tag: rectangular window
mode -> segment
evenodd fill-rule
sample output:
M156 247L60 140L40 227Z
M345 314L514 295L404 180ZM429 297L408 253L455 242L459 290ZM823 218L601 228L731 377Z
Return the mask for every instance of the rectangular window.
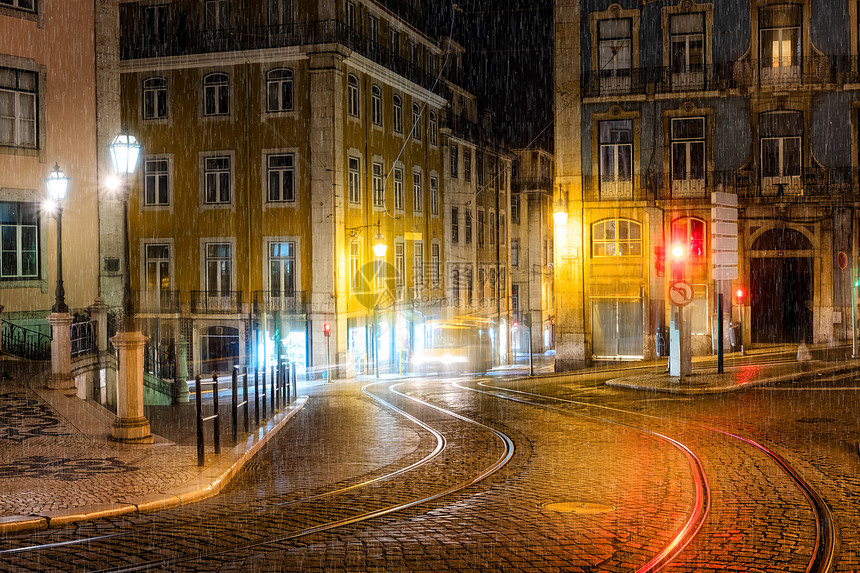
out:
M229 26L229 0L206 0L204 5L205 15L205 29L209 31L222 30L226 30Z
M431 175L430 180L430 211L431 215L439 215L439 193L438 178Z
M672 84L674 89L700 89L704 84L705 49L704 30L704 13L694 13L690 14L680 14L671 16L670 24L671 62Z
M358 79L355 75L350 74L347 79L347 88L348 114L353 117L359 117L360 113L359 87Z
M170 267L170 244L151 243L145 245L145 257L146 291L148 294L169 291L171 286ZM149 302L155 303L156 301L161 302L161 296L155 298L154 296Z
M515 267L519 267L519 239L512 239L511 242L510 252L511 260L511 265Z
M372 123L377 126L382 126L383 122L382 107L382 91L380 87L374 84L371 88L371 113Z
M269 203L280 202L294 202L295 198L294 181L295 177L294 164L294 155L290 153L288 154L278 154L268 155L267 160L267 177L268 182L267 199Z
M23 11L32 12L36 12L36 0L0 0L0 6L6 6Z
M423 212L423 193L421 172L413 172L413 212Z
M394 169L393 180L394 190L393 188L394 196L394 209L397 211L404 211L404 190L403 169L398 167Z
M795 82L800 80L800 56L802 52L801 43L802 7L798 5L785 5L763 7L759 13L760 41L761 83L766 84Z
M295 259L295 242L291 241L271 242L268 246L269 266L268 286L272 297L293 297L295 293L295 276L296 272Z
M484 247L484 233L485 217L485 213L482 209L478 211L477 230L477 243L479 247Z
M0 202L0 254L0 279L27 279L38 278L40 274L39 247L39 213L40 207L38 203L28 203Z
M399 31L393 28L394 27L389 27L389 48L394 54L399 56L400 36Z
M441 264L440 257L440 245L437 243L431 243L431 284L434 286L439 286L440 282L440 268Z
M497 221L497 216L494 211L490 211L487 216L489 228L489 245L496 245Z
M347 26L351 29L355 29L356 19L356 11L354 2L350 1L345 2L345 22Z
M279 68L277 69L269 70L266 75L267 112L276 112L291 111L293 108L293 70L285 68Z
M414 140L419 141L422 139L420 117L421 119L421 109L418 103L414 103L412 109L412 136Z
M521 209L520 196L519 194L511 194L511 220L512 224L520 224L520 213Z
M472 244L472 220L471 209L466 208L464 215L464 239L466 244Z
M502 245L506 244L506 217L504 213L499 214L499 244Z
M614 195L632 192L633 150L633 129L632 120L610 120L599 122L600 189L602 194Z
M459 243L459 210L457 206L452 206L451 211L451 226L452 236L451 234L452 242L455 244Z
M30 148L37 148L37 105L38 81L36 72L4 68L0 68L0 145Z
M395 95L393 98L393 116L392 120L393 126L392 125L394 133L402 134L403 130L403 118L402 101L400 96Z
M449 167L450 175L453 179L458 177L458 144L454 143L450 143L449 148Z
M349 203L360 204L361 202L361 187L360 164L359 159L351 156L348 161L349 162L348 185Z
M600 95L624 93L629 92L632 61L632 20L628 18L599 20L598 25L598 71L600 79Z
M420 286L424 284L424 246L422 241L415 241L413 247L413 251L414 257L413 262L414 284L416 286Z
M360 285L360 259L359 244L355 242L350 244L350 282L353 293L357 291Z
M167 118L167 108L168 84L165 78L156 77L144 80L143 85L143 119L163 119Z
M205 204L227 204L231 202L231 156L214 156L204 158L204 180L205 184L204 197Z
M147 206L162 206L169 205L170 200L169 193L170 186L169 177L169 160L165 158L156 158L154 159L146 159L144 163L144 204Z
M232 247L231 243L207 243L205 246L206 290L209 296L230 296L232 289Z
M374 162L372 168L373 205L376 207L384 208L384 190L383 167L382 163Z
M672 144L672 176L674 181L693 180L705 180L705 117L695 118L673 118L671 126Z
M519 319L519 285L511 284L511 308L512 314L515 320Z
M268 0L268 23L270 27L278 28L282 28L288 25L292 22L292 0Z
M802 148L803 116L802 112L783 111L760 113L759 131L761 140L761 166L763 178L776 178L769 181L774 184L789 183L789 180L780 180L779 178L799 177L802 171Z
M476 152L476 175L477 183L480 187L484 185L484 169L483 154L480 152Z
M368 36L374 44L379 43L379 19L372 15L368 14Z
M418 65L418 44L412 41L408 42L409 59L410 63L416 66Z
M405 244L401 242L395 242L395 270L396 272L395 283L397 287L402 287L405 283Z
M471 181L471 173L472 169L471 158L471 151L467 149L464 149L464 157L463 161L464 163L463 176L465 181Z

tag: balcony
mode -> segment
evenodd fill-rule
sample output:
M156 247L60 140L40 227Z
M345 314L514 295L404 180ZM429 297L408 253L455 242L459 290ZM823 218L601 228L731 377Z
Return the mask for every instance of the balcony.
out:
M443 127L449 128L454 136L464 139L475 140L479 138L480 132L480 126L476 123L461 115L449 113L443 119Z
M852 56L821 56L817 55L785 61L741 60L721 63L678 71L668 67L634 68L619 70L584 70L582 74L582 92L584 97L666 94L699 91L760 88L769 89L787 89L803 85L810 86L818 85L839 86L860 81L860 65L857 58Z
M721 187L726 192L735 193L741 198L753 200L803 201L830 198L840 201L853 198L860 193L858 170L850 168L830 168L813 167L803 169L797 174L778 176L764 174L758 169L711 171L705 173L703 178L679 180L673 179L671 172L654 172L638 175L629 181L602 181L596 176L583 176L584 200L589 201L600 201L697 200L710 203L710 193Z
M239 314L242 310L242 291L191 291L191 313L196 314Z
M435 83L435 76L427 73L418 66L338 20L303 22L280 26L241 27L205 30L178 29L175 34L168 36L149 35L145 36L122 37L120 45L121 60L183 56L211 53L235 52L297 46L307 46L321 44L339 44L353 50L399 75L427 89L432 89L439 95L447 97L448 89L444 82Z
M553 183L553 178L548 175L541 175L543 176L527 177L520 177L512 178L511 183L511 189L514 193L519 192L538 191L551 192Z
M277 291L255 291L253 294L253 312L256 314L268 314L278 312L290 314L304 314L306 311L306 302L305 293L301 291L293 291L289 292Z
M133 293L133 299L137 304L136 313L147 314L176 314L180 312L180 291L176 290L153 290L151 291L137 291Z

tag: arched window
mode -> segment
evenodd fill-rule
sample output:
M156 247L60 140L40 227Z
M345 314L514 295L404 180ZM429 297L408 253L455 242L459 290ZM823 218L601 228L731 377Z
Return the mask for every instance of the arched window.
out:
M675 220L672 225L672 245L680 245L689 249L688 253L691 258L697 259L705 256L705 223L702 219L688 217Z
M382 105L382 90L378 85L374 84L371 89L371 107L372 123L378 126L382 126L383 122Z
M396 133L403 133L403 116L402 101L399 95L393 95L393 131Z
M168 83L166 78L162 77L152 77L143 81L143 119L162 119L167 118L167 95Z
M227 115L230 113L229 106L229 78L227 74L223 73L212 73L207 75L203 78L204 102L204 115L208 116Z
M429 113L429 125L428 129L429 133L429 143L434 146L437 145L437 116L435 112L431 111Z
M355 117L360 117L359 104L359 84L358 79L355 75L351 74L348 77L347 85L348 91L348 115Z
M624 219L608 219L592 224L592 257L620 256L641 256L642 250L641 225L635 221Z
M266 79L267 101L267 111L272 112L289 111L293 110L293 70L286 68L279 68L268 71Z
M421 111L420 107L417 103L413 103L412 108L412 121L413 125L412 134L413 139L419 141L422 139L421 132L421 127L420 123Z

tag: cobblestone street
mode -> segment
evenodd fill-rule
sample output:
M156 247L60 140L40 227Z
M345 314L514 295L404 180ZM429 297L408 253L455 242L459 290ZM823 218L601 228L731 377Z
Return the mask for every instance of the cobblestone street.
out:
M84 571L143 566L166 571L601 571L675 570L804 571L821 551L815 534L820 519L796 481L775 459L797 472L832 508L837 550L831 571L858 571L856 496L858 481L856 392L853 374L824 376L724 394L684 396L604 386L611 372L530 379L422 379L362 384L345 382L313 387L308 403L220 495L186 507L71 524L60 528L5 536L0 547L0 571ZM66 428L60 419L50 431L62 436Z

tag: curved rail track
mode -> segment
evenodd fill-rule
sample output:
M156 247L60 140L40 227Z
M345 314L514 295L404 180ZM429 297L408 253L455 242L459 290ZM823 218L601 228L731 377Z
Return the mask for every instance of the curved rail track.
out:
M806 573L825 573L833 570L838 549L838 541L834 517L827 504L821 496L783 457L764 445L749 438L707 425L691 422L667 419L652 415L594 403L578 401L492 385L486 380L481 380L478 385L494 392L482 391L455 382L455 386L469 391L482 393L509 400L579 416L602 420L606 422L636 428L632 426L606 418L601 418L588 414L561 409L536 402L527 398L546 400L610 412L665 421L719 434L741 442L758 450L771 459L775 464L794 484L806 499L814 516L815 526L815 539L811 557L806 568ZM656 571L677 555L691 541L703 522L700 521L694 531L688 526L689 522L677 533L672 543L650 562L636 571ZM515 394L520 397L502 396L496 392ZM684 545L674 547L672 552L665 553L676 542ZM663 553L667 554L659 559Z
M248 542L214 546L204 550L190 551L177 555L117 566L111 565L99 567L93 564L87 570L122 572L168 568L183 563L206 560L246 551L255 548L338 528L405 510L460 491L485 479L503 467L513 457L514 445L510 437L496 429L456 413L399 392L394 384L388 388L392 393L415 403L490 432L502 444L502 451L498 458L475 474L441 490L415 498L383 505L374 509L267 536ZM362 497L362 490L371 490L372 486L426 466L444 452L448 444L444 435L432 426L370 391L374 383L362 387L363 393L384 407L404 417L432 434L436 442L435 448L421 459L411 464L361 482L302 498L265 505L252 515L245 509L232 512L239 528L242 520L259 519L263 513L275 517L289 507L293 511L299 506L309 507L330 500L333 507L353 506L358 508L379 505L377 492L368 491L366 496ZM144 527L132 531L73 539L42 544L24 546L0 550L0 561L12 564L17 559L31 555L31 560L37 563L46 552L55 552L53 560L63 561L62 550L74 546L83 547L89 554L111 555L113 543L132 540L145 540L146 546L158 548L158 538L173 533L162 528Z

